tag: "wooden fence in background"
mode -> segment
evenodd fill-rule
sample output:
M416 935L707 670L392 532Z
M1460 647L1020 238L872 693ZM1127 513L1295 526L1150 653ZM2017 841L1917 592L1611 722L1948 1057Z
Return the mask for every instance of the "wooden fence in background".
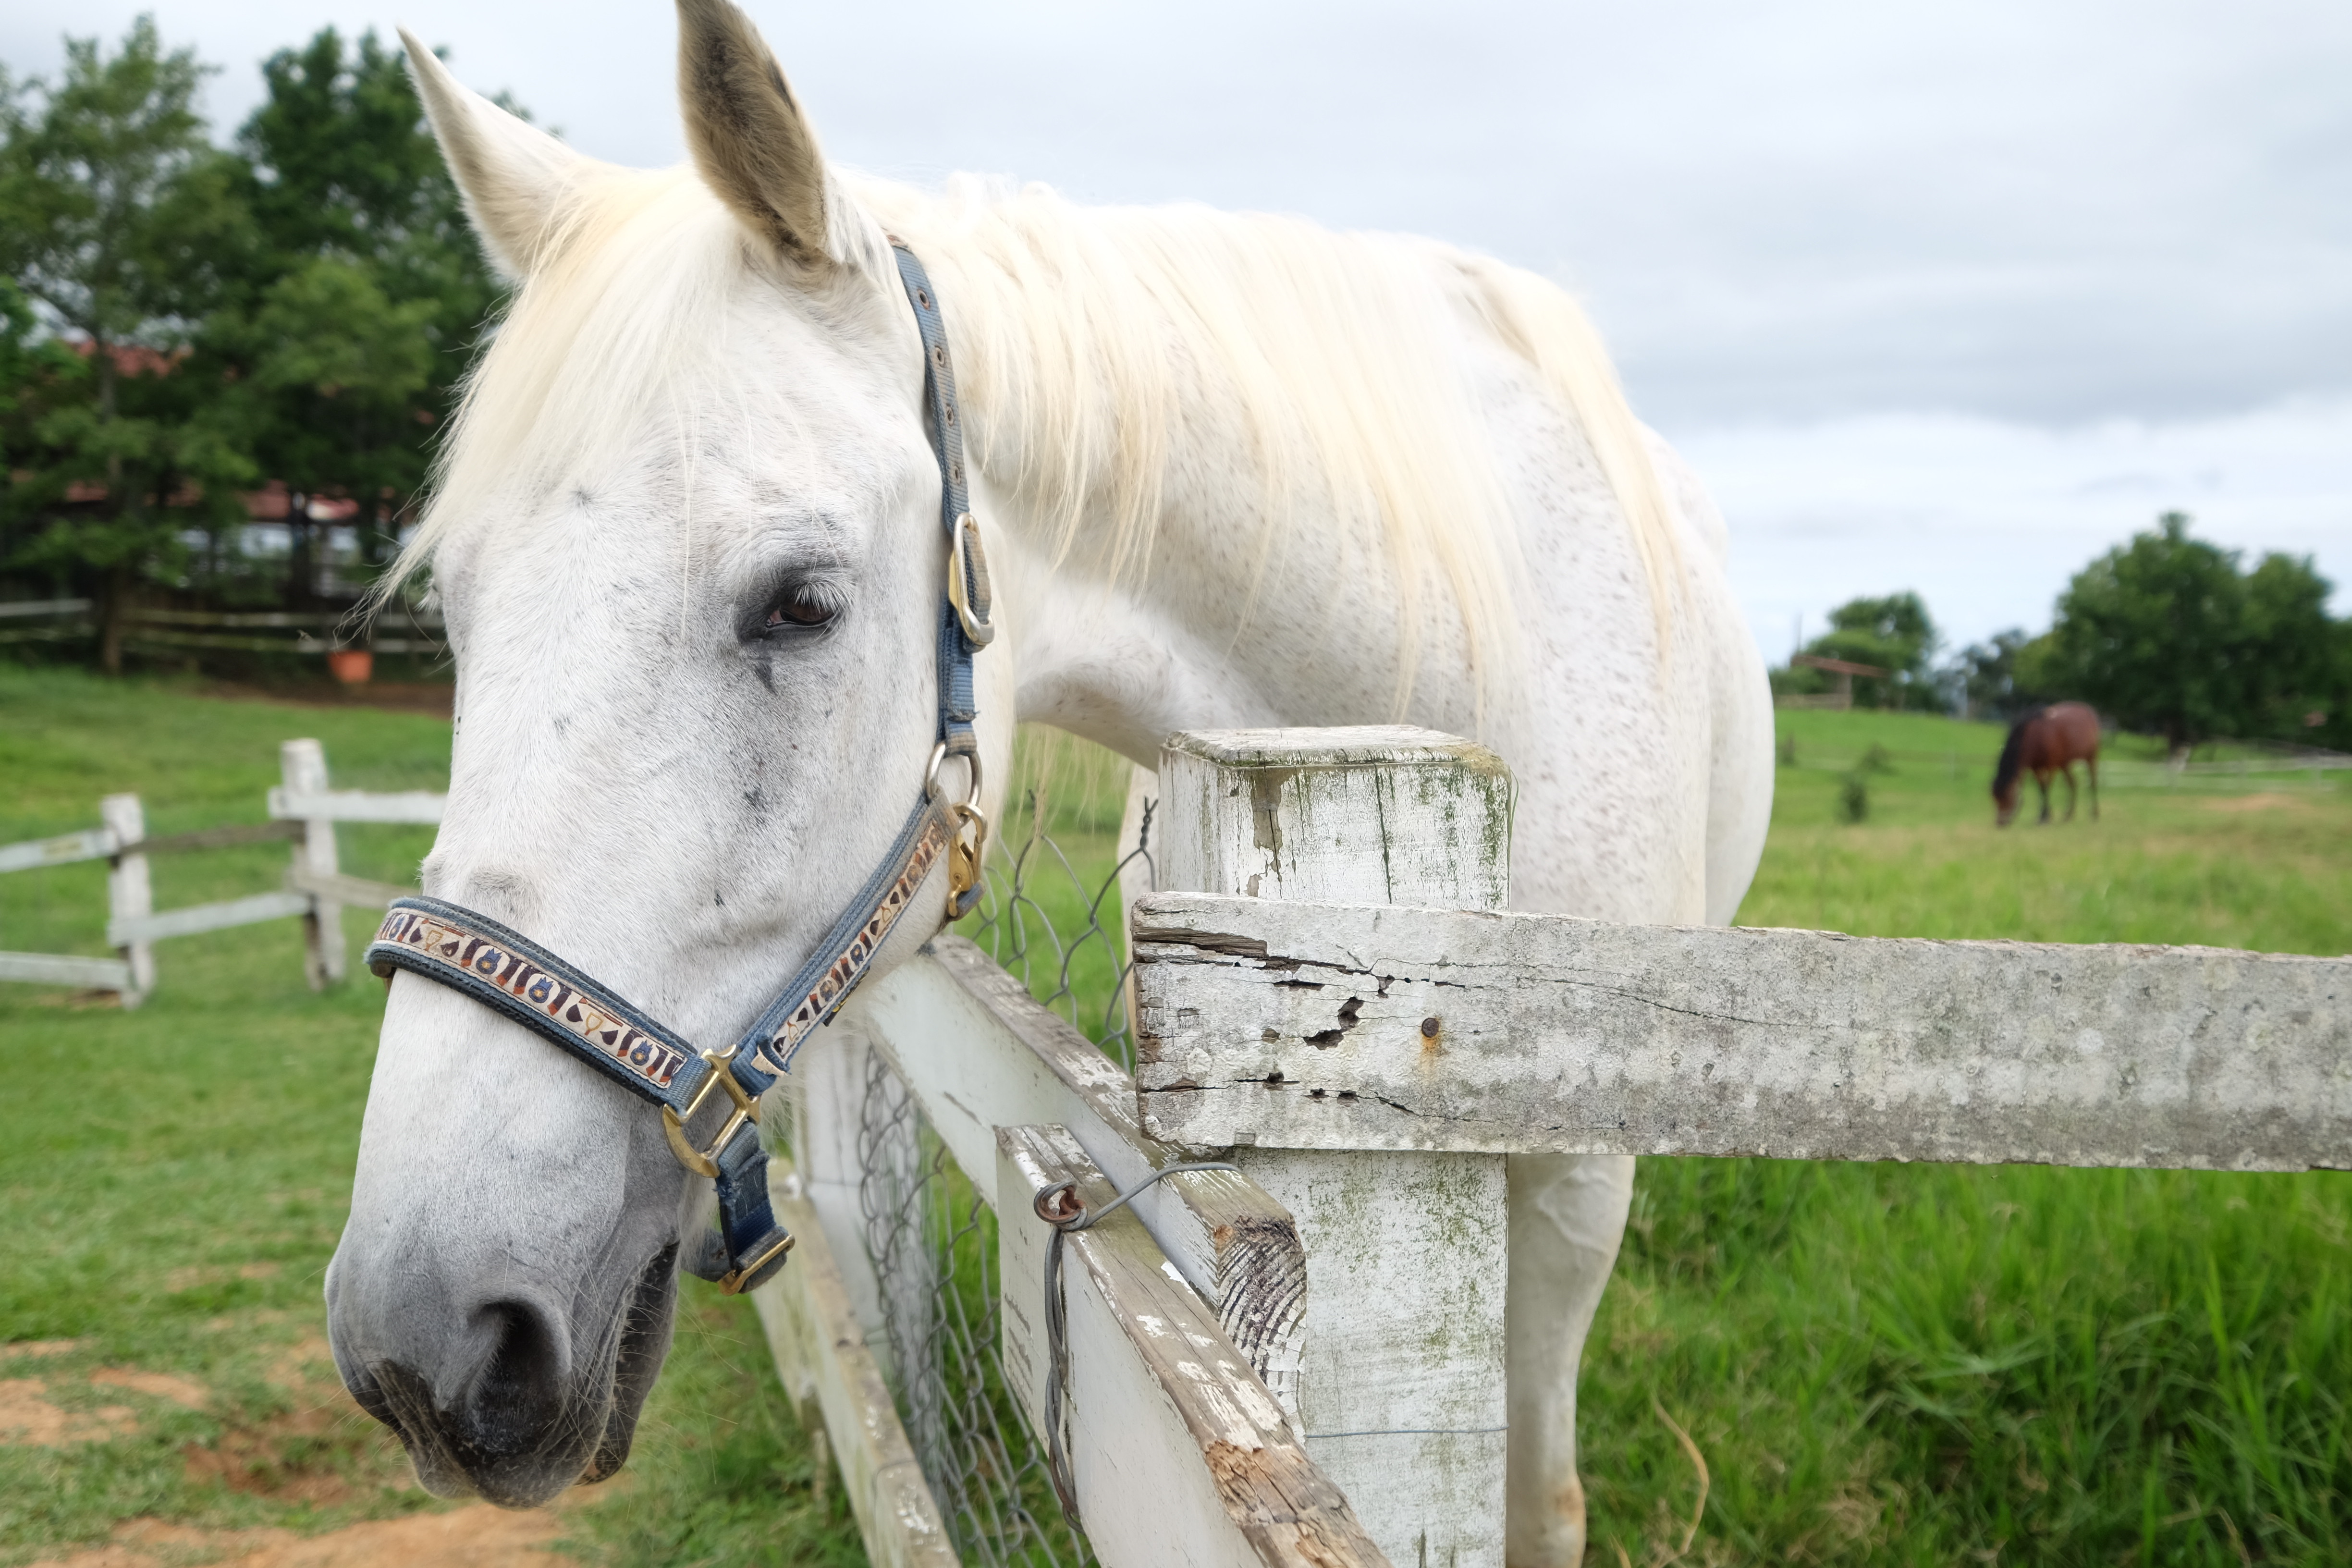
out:
M278 919L299 918L304 921L306 974L315 989L344 976L348 954L340 914L346 906L379 910L411 889L342 875L336 835L337 822L438 824L446 797L426 792L380 794L331 790L324 750L315 739L297 739L281 745L281 784L268 793L268 821L217 826L163 837L148 837L142 802L135 793L109 795L100 801L99 827L0 847L0 874L100 859L109 862L107 942L116 949L115 958L0 951L0 979L115 992L125 1007L136 1007L156 984L155 943L165 940ZM282 888L236 899L158 911L153 908L151 858L272 841L291 841L294 847Z

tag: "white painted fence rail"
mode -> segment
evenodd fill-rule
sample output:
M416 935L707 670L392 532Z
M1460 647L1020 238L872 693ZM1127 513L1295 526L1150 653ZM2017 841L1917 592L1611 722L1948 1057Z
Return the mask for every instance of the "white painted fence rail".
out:
M817 1249L763 1287L761 1310L788 1385L814 1391L874 1562L938 1561L937 1504L907 1495L903 1471L888 1489L875 1482L907 1444L885 1394L877 1402L869 1377L883 1329L881 1289L865 1249L860 1121L874 1056L896 1073L998 1221L1003 1367L1013 1394L1032 1422L1041 1422L1045 1370L1041 1264L1049 1232L1032 1206L1042 1188L1071 1179L1096 1206L1178 1156L1139 1131L1132 1079L969 942L945 936L871 987L803 1050L794 1070L793 1173L783 1201ZM1070 1241L1064 1271L1069 1311L1067 1434L1079 1511L1105 1568L1206 1563L1343 1567L1385 1563L1338 1487L1319 1471L1298 1438L1296 1397L1305 1264L1292 1217L1245 1176L1183 1172L1157 1184L1128 1210Z
M1182 1406L1139 1325L1194 1320L1277 1405L1283 1420L1252 1427L1267 1466L1292 1464L1366 1542L1349 1550L1405 1563L1501 1568L1504 1517L1506 1158L1515 1152L1666 1153L2293 1170L2352 1164L2352 960L2145 947L1869 940L1816 931L1635 927L1507 912L1510 778L1482 748L1422 731L1180 734L1167 744L1157 780L1159 887L1132 906L1139 1079L1130 1079L970 945L948 937L869 988L803 1058L798 1130L813 1218L831 1241L864 1333L879 1330L878 1282L859 1252L857 1108L875 1054L908 1084L940 1138L976 1178L993 1141L1006 1377L1039 1420L1035 1273L1045 1232L1021 1200L1059 1178L1103 1194L1176 1160L1228 1157L1248 1179L1176 1177L1137 1205L1135 1226L1073 1243L1070 1435L1080 1457L1082 1507L1106 1564L1223 1559L1244 1509L1209 1509L1200 1478L1218 1466L1200 1408ZM1252 1552L1323 1552L1313 1531ZM1247 1223L1267 1242L1244 1254L1225 1240ZM1149 1248L1122 1273L1119 1246Z
M1067 1424L1081 1514L1106 1568L1196 1562L1390 1563L1501 1568L1504 1481L1505 1173L1501 1156L1479 1151L1412 1154L1265 1147L1228 1151L1244 1172L1179 1173L1150 1189L1125 1215L1071 1240L1065 1275L1070 1327ZM947 936L868 987L803 1050L794 1072L796 1176L865 1345L883 1332L886 1290L866 1257L861 1166L893 1156L859 1137L876 1057L889 1068L997 1216L1004 1376L1034 1423L1043 1420L1042 1258L1048 1229L1029 1206L1042 1187L1072 1179L1097 1203L1187 1155L1142 1129L1134 1080L971 944ZM1297 899L1359 894L1492 909L1507 899L1510 779L1491 752L1428 732L1377 730L1263 738L1312 742L1307 755L1259 756L1246 735L1173 743L1162 773L1161 879ZM769 1309L771 1324L821 1318L828 1276L787 1269L769 1289L794 1304ZM890 1520L860 1516L877 1562L904 1552ZM865 1415L827 1412L834 1447L858 1444Z
M342 875L334 826L339 822L437 824L446 796L422 792L383 794L330 790L324 751L314 739L285 742L281 748L281 785L268 792L270 822L228 825L155 839L146 835L142 803L136 795L110 795L100 802L100 827L0 847L0 872L29 870L96 859L109 860L107 942L119 952L113 960L30 952L0 952L0 980L114 991L126 1007L136 1007L155 986L155 942L294 916L305 921L305 972L315 989L344 976L348 961L340 912L346 906L379 910L410 889ZM152 856L296 839L283 889L169 910L153 910L149 864Z
M1178 1145L1687 1154L2281 1171L2352 1167L2352 960L2192 948L1870 939L1812 931L1622 926L1568 918L1161 895L1135 910L1139 1078L1146 1130Z

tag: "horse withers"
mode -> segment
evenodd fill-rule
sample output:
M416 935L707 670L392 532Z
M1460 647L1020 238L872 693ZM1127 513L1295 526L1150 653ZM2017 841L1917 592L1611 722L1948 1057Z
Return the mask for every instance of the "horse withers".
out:
M2023 774L2030 771L2041 791L2042 807L2039 821L2045 825L2051 820L2050 781L2053 773L2063 776L2070 793L2065 820L2072 821L2079 796L2072 765L2077 762L2084 763L2090 786L2092 819L2098 819L2096 767L2102 732L2095 710L2082 702L2058 703L2026 714L2012 724L1999 761L1990 792L1997 807L1997 826L2008 826L2017 815Z

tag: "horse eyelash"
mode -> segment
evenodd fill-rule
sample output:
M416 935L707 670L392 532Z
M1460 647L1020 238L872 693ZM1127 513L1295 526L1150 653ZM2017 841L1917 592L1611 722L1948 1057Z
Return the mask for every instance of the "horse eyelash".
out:
M848 595L835 584L822 578L790 581L762 600L753 635L762 640L821 634L833 630L848 608ZM794 621L787 618L778 625L770 620L782 607L795 605L805 605L824 610L824 619L812 623Z

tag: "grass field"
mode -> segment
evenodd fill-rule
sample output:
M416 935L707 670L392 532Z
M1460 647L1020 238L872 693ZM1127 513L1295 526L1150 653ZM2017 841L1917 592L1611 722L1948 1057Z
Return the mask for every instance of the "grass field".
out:
M1697 1493L1697 1471L1656 1410L1686 1426L1713 1482L1691 1563L2344 1563L2352 1551L2352 1174L2273 1176L1653 1159L1642 1164L1632 1227L1585 1361L1582 1427L1597 1558L1657 1562L1680 1542ZM2106 790L2099 824L1995 830L1986 790L2001 732L1924 716L1791 712L1779 716L1798 765L1780 767L1771 837L1739 922L1888 935L2200 943L2326 954L2352 952L2352 791L2314 789L2307 777L2160 784L2143 762L2136 785ZM1837 797L1854 763L1878 745L1891 771L1868 773L1865 821L1841 824Z
M2325 1563L2352 1559L2352 1179L1654 1160L1643 1164L1633 1226L1586 1362L1583 1427L1596 1563L1663 1564L1681 1543L1699 1497L1698 1468L1660 1413L1686 1429L1710 1480L1686 1563ZM28 986L0 987L0 1031L15 1091L0 1101L0 1190L9 1216L0 1325L0 1565L55 1557L142 1517L190 1527L196 1558L268 1529L311 1532L440 1509L407 1484L394 1447L341 1399L320 1359L320 1277L342 1218L381 993L367 983L312 995L291 921L163 944L159 994L131 1015ZM2352 790L2248 779L2162 784L2145 764L2105 794L2100 824L1995 831L1984 791L1999 731L1919 716L1787 713L1771 842L1740 921L1886 934L2200 942L2325 953L2352 951ZM281 738L318 735L343 785L438 788L446 772L447 723L410 715L211 700L173 687L0 668L0 843L91 825L100 793L140 790L155 834L259 816ZM626 1476L539 1527L581 1561L621 1563L852 1563L858 1549L835 1489L822 1500L748 1310L690 1281L680 1334ZM1044 768L1046 820L1077 872L1043 901L1066 923L1109 866L1120 773L1072 752ZM89 866L0 878L0 948L102 952L102 871ZM272 847L158 863L158 908L272 887L286 857ZM413 829L346 829L346 870L406 880L427 837ZM1874 745L1862 823L1838 820L1846 779ZM27 1410L53 1442L7 1441L7 1423ZM1098 994L1111 964L1097 953L1079 964L1082 991Z
M298 923L289 921L162 943L157 994L131 1014L25 984L0 986L0 1199L6 1215L0 1287L0 1563L21 1564L105 1542L131 1521L165 1521L154 1557L106 1558L109 1568L233 1555L281 1539L444 1509L414 1487L395 1443L343 1397L324 1352L323 1270L343 1222L383 994L372 980L314 995L303 984ZM750 1305L688 1279L677 1343L623 1479L515 1531L498 1519L467 1523L482 1563L522 1562L503 1542L561 1539L581 1561L626 1564L856 1563L863 1556L837 1485L817 1500L805 1445L781 1394ZM362 710L207 700L170 684L121 683L0 665L0 843L92 826L100 794L138 790L153 835L260 817L283 738L320 737L340 785L376 789L446 787L450 727L444 720ZM0 877L0 948L103 952L103 865L88 864ZM154 860L157 909L274 888L287 861L280 845ZM343 868L357 876L411 881L430 829L344 828ZM362 1532L346 1562L408 1562L411 1537Z

